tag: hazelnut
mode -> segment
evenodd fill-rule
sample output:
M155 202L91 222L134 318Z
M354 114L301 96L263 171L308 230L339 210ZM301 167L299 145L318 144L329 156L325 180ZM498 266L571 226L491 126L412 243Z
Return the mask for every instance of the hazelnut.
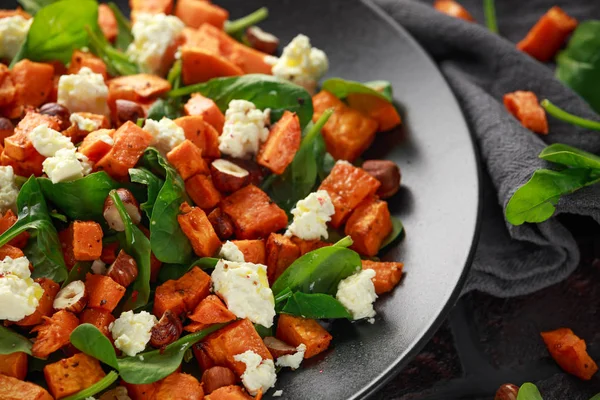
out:
M231 237L234 233L234 226L232 221L230 217L226 214L219 208L215 208L208 216L208 219L215 231L217 235L221 240L225 240Z
M265 176L269 173L268 169L263 169L259 164L252 160L247 160L241 159L231 158L227 160L245 170L249 173L249 179L248 183L256 186L260 186Z
M116 192L123 203L126 210L134 224L139 224L141 220L141 214L138 202L130 191L124 188L116 189ZM105 199L103 215L110 228L116 231L121 232L125 230L125 227L118 210L114 203L113 199L109 196Z
M207 395L218 389L227 386L233 385L237 382L236 376L233 371L226 367L219 366L215 366L208 369L204 371L201 381L203 385L204 390Z
M262 52L273 55L276 52L279 45L279 39L272 34L264 31L260 28L256 26L251 26L246 31L246 37L251 47Z
M129 255L122 250L121 250L112 264L107 271L106 275L122 286L127 287L138 277L138 269L136 261Z
M156 348L160 348L174 342L179 338L183 331L183 327L181 321L171 310L164 311L164 313L158 323L152 327L151 332L150 344Z
M0 144L2 144L2 139L6 137L11 136L14 132L14 126L13 124L8 118L0 117Z
M120 99L116 101L116 122L118 126L123 124L128 121L136 123L139 118L145 118L145 113L142 107L138 103L128 100L124 100Z
M42 114L56 117L59 121L61 130L65 130L71 126L70 117L70 111L65 107L57 103L46 103L39 109L39 113Z
M499 387L498 391L496 393L494 400L516 400L518 395L519 387L513 384L503 384L503 385Z
M64 310L75 313L81 312L87 304L88 298L85 285L81 280L77 280L68 284L58 292L53 302L53 308L57 310Z
M274 337L264 337L264 343L267 348L271 354L274 358L278 358L284 355L289 355L294 354L298 351L295 347L288 344Z
M379 181L381 185L376 193L380 198L385 199L390 197L397 193L400 187L401 177L401 173L399 167L393 162L389 160L368 160L362 165L362 169L366 171L370 175Z
M221 192L230 193L240 189L248 184L250 174L247 170L225 159L217 159L212 162L210 169L214 186Z

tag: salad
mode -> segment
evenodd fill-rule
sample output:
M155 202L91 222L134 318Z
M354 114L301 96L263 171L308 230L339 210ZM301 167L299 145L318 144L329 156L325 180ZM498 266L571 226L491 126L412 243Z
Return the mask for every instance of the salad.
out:
M403 263L382 261L377 257L385 247L402 236L402 223L390 215L386 200L398 193L401 172L393 161L360 159L379 133L401 125L388 81L361 83L334 77L320 82L328 69L328 57L300 33L277 54L279 39L255 26L269 14L267 8L230 22L228 11L205 0L131 0L131 22L116 5L87 0L22 0L23 9L0 11L0 180L0 399L200 399L215 400L259 398L270 389L274 396L286 396L276 385L279 370L302 368L302 361L325 353L335 341L320 321L338 319L375 324L374 302L401 282Z

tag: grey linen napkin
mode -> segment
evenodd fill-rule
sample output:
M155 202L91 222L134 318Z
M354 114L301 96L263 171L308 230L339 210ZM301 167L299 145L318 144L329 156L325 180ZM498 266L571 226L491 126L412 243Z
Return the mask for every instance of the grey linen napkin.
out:
M518 90L531 90L541 99L547 98L570 112L592 119L599 118L581 98L554 78L553 67L542 64L516 49L514 43L521 39L543 13L556 3L577 19L600 18L600 2L589 0L518 0L496 0L498 17L502 37L492 34L481 24L469 23L438 13L430 5L412 0L373 0L412 34L435 60L456 95L478 145L483 167L483 208L481 233L472 269L464 291L478 290L500 297L516 296L534 292L564 279L578 266L580 254L572 234L555 218L543 223L513 226L505 221L503 211L513 193L539 168L550 166L536 156L548 144L558 142L574 146L594 153L600 153L600 133L587 131L549 118L550 134L546 136L537 135L524 128L505 109L502 102L503 94ZM582 190L566 197L558 204L557 214L579 214L592 217L600 223L600 184ZM483 21L481 0L459 0L479 21Z

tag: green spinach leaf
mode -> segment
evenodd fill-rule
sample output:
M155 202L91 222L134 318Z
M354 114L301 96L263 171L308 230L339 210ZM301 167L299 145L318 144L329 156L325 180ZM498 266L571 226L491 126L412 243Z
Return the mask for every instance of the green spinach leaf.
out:
M541 395L538 389L534 384L530 383L525 383L520 386L517 397L517 400L543 400Z
M182 111L180 105L172 99L157 99L152 105L148 111L147 119L150 119L158 121L165 117L170 119L174 119L178 118L182 116Z
M64 400L84 400L92 397L96 394L108 388L118 379L119 375L114 371L110 371L106 376L97 382L83 390L73 395L64 398Z
M123 53L112 46L106 39L101 32L90 28L89 26L85 26L85 30L89 39L89 47L91 52L102 59L106 64L108 71L111 76L116 76L133 75L140 72L139 66L133 62Z
M130 22L123 14L118 6L115 3L111 2L108 5L113 13L117 22L118 32L115 42L117 49L124 51L128 48L129 44L133 42L134 38L131 32L131 26Z
M91 271L92 262L77 262L69 272L67 279L63 282L61 288L63 288L70 283L78 280L85 281L86 274Z
M5 327L0 324L0 354L4 355L13 353L18 352L23 352L27 354L31 355L32 342L24 336L20 335Z
M131 181L137 183L142 184L147 186L147 199L144 203L140 204L140 208L145 212L149 219L151 219L152 212L155 202L164 183L164 181L145 168L134 168L129 170L129 173Z
M559 164L571 167L586 168L600 170L600 157L595 155L564 144L552 144L546 148L539 154L539 158Z
M264 339L266 337L270 336L274 336L273 329L273 327L267 328L259 324L254 324L254 327L260 337Z
M391 83L389 81L379 80L365 82L364 85L379 92L383 95L391 102L393 99L393 91Z
M341 303L333 296L326 294L317 293L309 294L301 292L296 292L291 296L281 311L284 313L305 318L316 319L328 319L343 318L352 319L351 315Z
M340 99L346 98L350 94L357 93L362 94L366 94L374 96L389 102L392 102L392 97L387 95L392 91L385 89L381 91L376 90L367 84L360 83L355 81L345 80L341 78L330 78L325 81L322 86L322 90L325 90L333 94ZM381 85L383 81L374 81ZM391 87L388 82L389 87Z
M392 215L391 219L392 223L392 231L384 240L380 248L380 250L386 247L390 244L394 242L398 237L400 237L404 230L403 226L400 220Z
M107 365L118 370L119 368L118 362L114 347L108 338L95 326L87 322L76 327L72 332L70 336L70 340L71 344L84 353L97 359Z

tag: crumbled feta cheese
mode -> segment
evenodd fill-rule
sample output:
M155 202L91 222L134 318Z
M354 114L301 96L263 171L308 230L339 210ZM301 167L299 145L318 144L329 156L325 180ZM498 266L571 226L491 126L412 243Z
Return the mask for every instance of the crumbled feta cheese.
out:
M277 390L271 395L274 397L281 397L283 394L283 390Z
M172 150L172 149L185 141L185 134L183 129L170 119L164 117L159 121L149 119L146 119L143 129L152 135L154 138L151 144L161 152L165 154Z
M26 38L33 19L27 19L19 15L0 19L0 58L13 59L19 50Z
M323 190L319 191L309 194L305 199L298 201L295 207L291 212L294 217L293 220L285 234L287 236L293 235L305 240L316 240L321 238L328 239L327 222L331 221L331 217L335 212L334 206L327 191Z
M336 297L342 304L352 315L354 320L366 318L372 318L376 315L373 305L377 297L372 279L376 274L374 270L370 269L365 269L341 281L338 286Z
M327 71L329 66L327 56L322 50L312 47L309 38L303 34L299 34L285 47L280 58L269 57L265 60L273 65L272 72L274 76L290 81L307 89L309 92L314 93L318 81Z
M16 200L18 196L19 191L15 183L15 177L14 172L12 166L0 166L0 213L4 214L3 213L8 210L16 208Z
M138 63L144 72L153 73L158 73L161 68L161 62L164 55L168 48L176 42L177 37L183 30L185 25L181 20L174 16L169 16L161 14L137 13L135 22L132 28L132 32L134 40L129 46L126 52L130 59Z
M232 100L229 104L225 117L225 123L223 128L223 132L219 138L219 150L223 153L236 158L248 158L257 153L262 142L266 141L269 134L269 129L265 126L269 124L270 116L270 110L259 111L254 104L245 100Z
M70 122L74 125L76 124L79 129L84 131L91 132L97 130L100 126L99 122L85 117L79 114L73 113L70 117Z
M76 153L74 148L72 149L61 149L52 157L47 158L42 164L43 170L54 183L69 181L81 178L85 175L91 173L91 166L87 159L87 157L80 153Z
M241 376L242 382L250 394L254 397L261 389L263 393L275 385L277 378L273 361L269 359L264 359L253 351L249 350L245 352L234 356L234 361L243 362L246 366L245 372Z
M214 290L226 303L230 311L240 318L247 318L251 321L267 328L272 327L275 314L273 294L269 286L266 271L266 266L259 264L219 260L211 276Z
M226 241L221 248L219 253L219 257L229 261L239 262L243 262L245 261L243 252L231 241Z
M26 257L21 257L14 259L10 257L5 257L0 263L0 320L18 321L34 313L44 292L41 286L30 278L29 261Z
M297 352L291 355L284 355L277 358L276 362L276 366L281 367L288 367L293 370L298 369L303 359L307 347L303 344L301 344L296 348Z
M131 311L122 312L119 318L110 324L109 328L113 337L115 346L129 356L134 356L144 350L151 337L151 329L158 321L155 316L145 311L135 314Z
M55 130L50 128L45 124L35 127L29 134L29 138L37 152L46 157L53 157L60 149L74 149L75 147L70 138Z
M96 114L109 115L109 109L107 104L108 92L108 88L105 83L102 75L95 73L87 67L82 67L77 74L62 75L59 80L58 89L57 102L67 108L71 112L88 112Z
M98 259L94 260L91 266L91 270L93 274L100 275L105 275L107 271L106 264L102 260Z

